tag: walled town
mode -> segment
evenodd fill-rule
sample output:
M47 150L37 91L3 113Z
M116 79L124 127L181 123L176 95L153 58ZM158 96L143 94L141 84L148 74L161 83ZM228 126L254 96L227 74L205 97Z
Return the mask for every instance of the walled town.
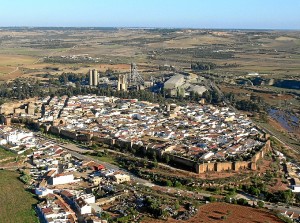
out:
M71 139L89 143L93 140L116 146L130 148L134 147L139 150L146 150L153 151L158 157L169 156L175 161L179 162L196 172L217 171L245 168L255 169L257 159L254 155L262 149L266 143L263 132L256 127L245 115L239 113L228 107L217 107L212 105L198 104L190 104L184 107L173 104L168 104L163 106L145 101L139 101L135 99L122 99L118 98L92 95L83 96L43 98L29 104L26 109L15 108L13 119L20 117L34 120L48 132ZM227 163L218 166L214 163L223 163Z
M164 188L152 189L158 186L136 176L124 169L118 167L81 154L85 147L76 147L77 151L72 150L63 143L47 138L45 134L55 135L88 147L96 143L108 146L111 150L122 148L128 151L139 150L145 154L150 153L161 160L170 159L169 164L176 164L176 168L196 174L247 170L256 171L258 163L271 150L269 136L255 125L248 117L232 108L225 106L206 104L202 101L182 107L173 103L161 105L135 99L124 99L113 97L89 95L36 98L27 103L14 107L1 107L2 112L1 121L4 125L0 125L0 143L3 148L19 155L26 155L25 166L20 170L22 174L20 178L39 197L40 201L36 208L36 213L43 222L99 222L104 223L113 218L110 214L118 214L120 223L129 219L133 222L139 222L144 216L138 211L147 207L150 215L164 219L170 217L177 219L188 219L196 215L196 207L186 201L182 203L188 208L183 212L178 212L179 204L169 200L162 205L153 192L158 190L170 195L189 198L191 196L198 201L213 200L210 193L191 193L178 189L164 191ZM43 132L43 134L34 132L14 124L21 122L26 123ZM298 182L298 178L295 174L298 167L290 163L288 167L290 176ZM157 202L161 205L158 209L151 209L151 205ZM292 191L297 192L299 188L295 184ZM285 159L284 155L277 151L279 157ZM175 187L182 184L175 180ZM153 190L149 196L149 190ZM125 203L130 205L123 207ZM298 216L293 214L294 218Z

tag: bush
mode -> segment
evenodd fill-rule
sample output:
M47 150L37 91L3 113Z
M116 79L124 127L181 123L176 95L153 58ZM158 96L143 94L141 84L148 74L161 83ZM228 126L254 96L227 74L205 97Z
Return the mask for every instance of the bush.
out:
M216 202L216 198L212 196L211 195L208 199L209 202Z
M236 195L236 188L229 188L228 190L228 194L229 196L233 196Z
M226 215L222 216L221 217L222 220L225 220L229 217Z
M242 205L246 205L244 206L248 205L248 201L247 200L243 198L239 198L237 201L237 204Z
M264 206L264 202L259 200L257 203L257 205L259 208L263 208Z
M181 187L182 185L179 181L175 181L174 183L174 187Z
M172 181L168 180L166 180L165 183L166 186L171 187L173 186Z
M20 178L20 179L24 184L29 185L31 181L31 176L27 174L23 173L22 177L21 175Z
M278 212L277 217L283 221L283 222L288 223L293 223L293 221L289 218L285 216L283 216L283 215L279 213Z
M231 203L231 199L227 194L224 200L226 203Z
M177 200L176 199L175 206L175 210L178 210L180 207L179 201Z

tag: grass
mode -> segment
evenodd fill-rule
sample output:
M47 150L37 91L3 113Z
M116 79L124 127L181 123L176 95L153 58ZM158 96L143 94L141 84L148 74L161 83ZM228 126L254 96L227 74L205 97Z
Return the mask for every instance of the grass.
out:
M37 202L37 201L30 192L25 191L23 183L18 180L19 175L17 172L2 170L0 172L0 223L29 223L38 222L38 219L35 214L33 207Z
M13 158L16 157L16 154L13 153L2 148L1 147L0 145L0 162L1 164L1 160L9 158Z
M90 157L94 158L100 161L116 165L118 165L118 164L113 156L108 156L110 155L104 156L99 157L101 156L91 156L90 154Z

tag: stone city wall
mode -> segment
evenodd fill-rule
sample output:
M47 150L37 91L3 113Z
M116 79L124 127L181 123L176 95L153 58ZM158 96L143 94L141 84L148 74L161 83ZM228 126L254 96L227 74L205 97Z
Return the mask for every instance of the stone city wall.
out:
M271 150L270 141L271 140L268 140L260 151L259 151L252 157L251 161L245 161L227 162L223 162L205 163L199 164L195 163L195 172L197 173L201 173L213 171L219 172L228 170L232 170L236 171L244 169L248 169L255 170L257 169L257 161L265 156L265 154Z

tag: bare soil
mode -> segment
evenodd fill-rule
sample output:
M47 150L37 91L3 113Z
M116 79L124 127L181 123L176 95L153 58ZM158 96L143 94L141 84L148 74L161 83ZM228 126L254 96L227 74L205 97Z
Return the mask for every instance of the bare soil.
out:
M218 203L212 203L204 205L200 207L197 215L193 217L186 221L182 221L178 220L170 219L166 222L173 223L197 223L204 222L202 223L213 222L236 223L263 223L267 222L272 223L281 223L283 222L271 213L263 209L258 209L250 207L243 206L224 203L216 202ZM156 220L154 219L147 219L142 222L145 223L162 223L167 221Z

